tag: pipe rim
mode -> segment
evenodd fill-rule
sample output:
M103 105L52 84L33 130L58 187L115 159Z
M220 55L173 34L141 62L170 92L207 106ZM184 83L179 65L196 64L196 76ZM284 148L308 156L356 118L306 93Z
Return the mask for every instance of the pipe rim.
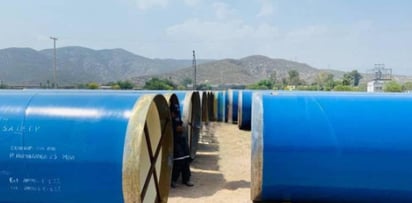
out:
M127 127L123 157L122 178L122 183L124 202L146 202L150 200L146 197L155 198L156 202L167 202L171 175L173 151L172 134L171 122L169 108L164 97L160 95L143 95L136 103L134 107ZM154 157L143 157L143 154L150 153L150 149ZM149 165L146 172L143 168L145 164ZM159 142L151 143L153 139ZM142 179L142 174L148 174L145 176ZM146 137L149 137L149 142L147 142ZM148 122L149 119L155 119L152 121ZM147 183L147 189L144 188ZM145 149L149 152L144 152ZM154 162L151 162L152 158Z

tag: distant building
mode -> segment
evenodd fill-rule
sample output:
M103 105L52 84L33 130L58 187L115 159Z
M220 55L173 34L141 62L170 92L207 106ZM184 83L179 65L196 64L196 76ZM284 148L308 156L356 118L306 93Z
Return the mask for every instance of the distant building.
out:
M367 87L367 92L383 92L384 82L385 81L379 80L375 80L368 82Z

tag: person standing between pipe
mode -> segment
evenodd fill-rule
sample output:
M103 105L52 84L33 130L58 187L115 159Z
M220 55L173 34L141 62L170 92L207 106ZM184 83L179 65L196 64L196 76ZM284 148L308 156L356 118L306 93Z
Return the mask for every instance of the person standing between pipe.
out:
M179 106L175 105L171 111L172 120L173 124L174 142L174 161L172 175L172 180L171 187L175 189L180 174L182 174L182 183L187 186L191 187L195 185L190 182L191 171L190 170L190 153L188 144L187 139L183 132L184 130L180 117L180 113Z

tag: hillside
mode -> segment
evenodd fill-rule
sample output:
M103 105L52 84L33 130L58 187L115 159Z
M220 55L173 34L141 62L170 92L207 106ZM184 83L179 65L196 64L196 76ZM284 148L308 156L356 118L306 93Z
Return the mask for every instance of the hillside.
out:
M18 83L23 81L26 83L32 83L41 81L45 81L52 78L52 73L49 71L52 70L52 64L49 58L33 49L27 48L9 48L0 50L0 80L7 84L14 83Z
M254 83L263 79L268 79L275 70L277 80L288 77L288 71L292 70L296 70L300 73L300 78L308 82L312 82L320 71L331 72L339 79L345 72L333 70L322 70L314 68L306 64L282 59L273 59L265 56L256 55L238 59L225 59L197 65L197 79L198 83L221 84L241 84L241 85ZM193 78L193 67L182 69L171 73L148 76L133 78L139 84L140 84L151 77L159 77L172 79L173 81L178 83L185 78Z
M140 85L152 77L157 77L170 79L179 84L186 78L193 78L192 60L160 59L153 59L140 56L122 49L113 49L97 50L81 47L63 47L57 49L57 79L60 86L92 82L104 83L113 81L129 79ZM306 64L282 59L275 59L259 55L254 55L239 59L205 60L197 60L197 83L246 85L270 78L275 71L278 81L288 77L289 70L298 70L300 77L310 84L320 72L328 72L334 74L335 80L342 78L344 72L337 70L325 70L317 69ZM9 85L38 86L41 82L44 86L48 81L53 82L53 50L49 49L37 51L30 48L9 48L0 50L0 80L5 84ZM406 76L394 75L393 79L400 82L412 81L412 77ZM363 74L364 78L360 83L365 83L374 77L369 74Z
M158 59L151 59L137 55L122 49L115 49L97 50L81 47L64 47L57 49L57 80L60 85L70 85L79 83L94 82L104 83L112 81L129 79L133 77L156 74L174 71L184 67L191 66L192 60ZM38 51L28 48L9 48L0 50L0 80L9 85L25 85L32 84L37 85L41 83L45 84L47 80L53 82L53 49L49 49ZM199 60L199 64L208 60Z

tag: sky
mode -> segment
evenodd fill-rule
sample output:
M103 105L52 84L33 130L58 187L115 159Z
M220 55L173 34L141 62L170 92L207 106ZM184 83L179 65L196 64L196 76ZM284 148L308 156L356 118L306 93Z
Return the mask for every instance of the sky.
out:
M265 55L272 58L281 58L306 63L317 68L349 71L355 69L365 72L373 68L375 64L385 63L386 68L392 68L394 74L412 74L412 1L405 0L254 0L43 0L1 0L0 15L0 49L11 47L30 47L38 50L52 48L53 42L48 37L53 36L58 37L57 46L82 46L94 49L103 49L122 48L139 55L151 58L165 58L192 59L192 50L196 50L197 58L211 59L240 58L252 55Z

